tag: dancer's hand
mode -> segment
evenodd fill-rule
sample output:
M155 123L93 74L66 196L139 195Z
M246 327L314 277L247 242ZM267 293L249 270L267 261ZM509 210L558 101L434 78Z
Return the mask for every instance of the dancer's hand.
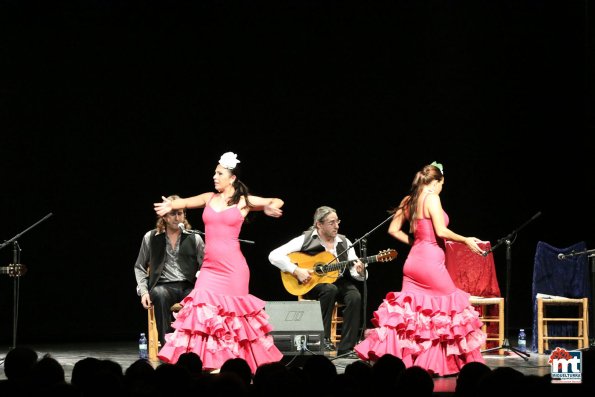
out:
M171 200L167 199L166 197L162 196L163 202L159 203L154 203L154 209L156 213L160 216L164 216L173 210L171 204Z
M478 243L482 242L483 241L474 237L468 237L466 238L465 239L465 243L471 250L473 252L480 255L484 255L485 251L479 247Z
M282 216L283 212L281 209L269 204L265 206L263 210L266 215L269 216L277 218Z

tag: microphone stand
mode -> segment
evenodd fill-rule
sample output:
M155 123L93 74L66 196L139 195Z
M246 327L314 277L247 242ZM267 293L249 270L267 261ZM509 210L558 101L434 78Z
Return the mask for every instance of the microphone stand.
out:
M394 214L391 214L390 216L377 225L367 232L362 236L355 241L326 265L330 264L338 259L342 255L347 252L357 244L361 242L360 248L362 249L362 253L367 253L367 242L366 238L381 226L393 218ZM366 325L366 316L367 294L367 265L364 269L363 294L363 308L362 321L360 335L360 340L362 339ZM330 360L334 360L350 354L352 353L347 353L342 355L338 355ZM368 256L364 254L364 258Z
M511 255L511 248L512 244L516 238L518 232L528 224L541 215L541 212L538 212L530 219L514 230L506 236L498 240L497 244L486 251L483 255L485 256L496 249L503 244L506 244L506 281L505 304L505 317L504 340L501 346L484 350L482 353L503 349L510 350L518 355L526 361L528 361L529 353L521 351L511 346L510 347L508 336L510 311L509 313L510 293L511 265L512 260Z
M594 255L589 255L589 258L594 257L595 250L595 249L591 249L593 250L586 250L577 252L573 250L571 253L567 254L560 254L558 255L558 259L562 260L563 259L571 258L575 256L578 256L586 254L594 254Z
M363 289L362 312L362 327L360 331L360 340L362 340L365 327L365 321L367 314L366 315L367 301L367 278L368 277L364 277L363 284ZM360 256L365 258L367 255L367 239L362 237L360 244ZM367 269L365 269L365 276L367 276Z
M18 243L17 239L28 231L54 214L50 213L23 231L19 233L9 240L3 242L0 246L0 250L12 243L13 245L13 264L10 266L16 266L17 270L14 275L13 282L13 324L12 345L9 350L16 348L17 338L18 310L19 299L20 277L21 273L18 269L20 264L20 255L21 249ZM4 365L5 357L0 360L0 365Z
M391 214L391 215L379 224L372 229L366 233L361 237L357 239L349 246L343 251L337 255L334 259L327 263L327 265L331 264L335 261L342 255L346 252L348 251L363 240L369 235L389 220L393 218L394 214Z

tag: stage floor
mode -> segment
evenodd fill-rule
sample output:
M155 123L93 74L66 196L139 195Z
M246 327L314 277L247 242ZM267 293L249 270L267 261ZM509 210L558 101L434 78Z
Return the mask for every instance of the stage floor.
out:
M136 342L98 342L100 343L36 345L29 346L36 350L40 357L48 352L60 362L65 370L67 381L69 381L74 363L86 357L93 357L101 359L110 359L119 363L125 371L138 357L138 346ZM548 362L549 355L540 355L532 352L527 362L515 353L507 350L500 350L505 354L501 355L496 351L483 354L487 365L493 369L505 366L514 368L527 375L535 375L542 376L550 373L550 366ZM433 392L454 392L457 377L434 378L435 387ZM338 373L342 373L347 365L356 360L347 358L335 358L336 354L333 352L327 355L335 362ZM9 346L1 346L0 351L0 359L3 359L9 350ZM5 379L3 368L0 372L0 379Z

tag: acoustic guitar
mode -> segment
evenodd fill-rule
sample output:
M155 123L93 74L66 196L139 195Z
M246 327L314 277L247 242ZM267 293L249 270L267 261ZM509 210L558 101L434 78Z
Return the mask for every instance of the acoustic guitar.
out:
M338 277L352 261L346 261L336 262L334 255L327 251L324 251L314 255L310 255L300 252L293 252L288 255L292 262L300 268L311 270L312 276L310 281L305 284L300 283L296 277L289 273L281 271L281 276L284 287L291 294L297 296L305 294L317 285L323 283L334 283ZM389 249L381 251L376 255L363 258L359 258L364 264L378 262L385 262L393 260L397 255L396 249Z
M0 274L6 274L10 276L11 277L19 277L25 274L27 270L26 266L21 264L11 264L7 266L0 267Z

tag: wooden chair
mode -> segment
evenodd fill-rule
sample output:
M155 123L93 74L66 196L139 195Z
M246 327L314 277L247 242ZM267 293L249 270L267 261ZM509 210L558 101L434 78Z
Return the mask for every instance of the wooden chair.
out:
M147 310L148 314L148 355L149 361L155 362L159 360L157 357L159 346L159 337L155 317L154 307L152 306Z
M154 362L158 361L157 355L160 347L159 336L158 331L156 326L155 315L153 305L148 310L148 354L149 360ZM180 303L176 303L170 307L171 313L177 313L184 306Z
M331 342L337 346L341 339L341 330L343 322L343 318L341 312L345 305L341 303L336 302L333 310L331 324L331 331L330 338Z
M589 327L588 318L588 298L584 298L576 299L560 297L551 297L539 295L536 297L537 303L537 350L539 354L544 354L545 351L550 350L549 345L549 340L576 341L579 349L589 347L588 331ZM550 336L548 330L548 322L566 323L569 324L576 323L577 333L572 335L566 335ZM546 308L560 307L561 306L574 306L576 309L576 314L567 313L562 317L552 314L548 316Z
M481 297L471 296L470 303L477 309L480 314L480 319L484 324L481 329L487 334L486 342L493 341L497 342L497 346L503 346L505 337L504 298L502 297ZM488 327L489 324L497 324L497 332L493 332L495 327ZM486 343L481 348L482 350L486 350ZM504 350L500 350L500 355L504 354Z
M160 345L158 332L156 322L154 308L152 305L147 311L148 317L148 330L147 334L148 338L148 357L149 361L153 362L157 362L158 360L157 356ZM137 292L140 296L140 291L137 285ZM147 268L147 274L150 274L150 270L151 269Z

